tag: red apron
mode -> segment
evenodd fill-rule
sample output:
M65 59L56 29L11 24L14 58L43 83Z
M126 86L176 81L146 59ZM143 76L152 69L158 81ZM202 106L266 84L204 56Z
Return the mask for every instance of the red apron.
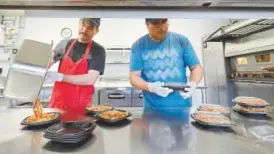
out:
M85 112L85 107L92 104L92 96L94 93L94 86L92 85L77 85L65 82L61 81L63 82L55 82L54 87L52 92L52 96L50 102L49 107L53 108L57 108L67 112L79 115L83 115ZM89 42L86 49L84 56L79 60L75 62L71 59L69 55L72 50L72 49L76 42L76 40L74 40L70 45L69 47L65 53L64 57L61 62L59 67L58 72L61 73L69 75L76 75L87 74L88 72L88 63L87 61L89 53L91 50L92 45L92 41Z

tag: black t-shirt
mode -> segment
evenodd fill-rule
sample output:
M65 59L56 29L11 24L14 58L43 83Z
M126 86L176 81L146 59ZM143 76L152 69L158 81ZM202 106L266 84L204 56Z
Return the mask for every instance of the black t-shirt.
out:
M104 73L105 65L105 61L106 53L104 47L103 47L99 44L93 40L91 50L89 53L88 60L88 69L91 70L96 70L100 72L100 76L101 75ZM54 56L53 59L55 62L61 60L64 56L67 49L74 39L70 39L72 40L64 40L60 41L54 49L53 52L54 52ZM75 62L79 60L84 56L86 50L87 44L88 43L83 43L76 41L75 45L74 45L72 50L69 55L74 62Z

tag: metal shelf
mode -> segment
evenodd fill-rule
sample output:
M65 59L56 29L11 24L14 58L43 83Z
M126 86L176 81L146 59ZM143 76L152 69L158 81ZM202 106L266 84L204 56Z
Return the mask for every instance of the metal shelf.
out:
M230 81L237 82L253 83L268 84L274 84L274 82L273 78L265 79L248 78L229 78Z
M274 28L274 20L272 19L249 19L251 20L246 20L238 22L235 23L230 25L221 27L206 39L205 38L205 42L219 42L229 40L231 40L244 37L260 32L268 30Z

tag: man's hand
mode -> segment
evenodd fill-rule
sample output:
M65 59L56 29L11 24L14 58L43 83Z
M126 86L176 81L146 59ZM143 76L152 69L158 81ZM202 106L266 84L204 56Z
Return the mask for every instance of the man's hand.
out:
M185 88L185 91L181 91L179 92L181 96L185 99L191 97L197 86L198 85L194 82L189 82L188 81L187 86L189 86L189 88Z
M166 97L172 92L174 91L172 90L171 89L162 87L164 84L159 82L154 82L156 83L148 83L148 87L149 91L158 95L162 97Z

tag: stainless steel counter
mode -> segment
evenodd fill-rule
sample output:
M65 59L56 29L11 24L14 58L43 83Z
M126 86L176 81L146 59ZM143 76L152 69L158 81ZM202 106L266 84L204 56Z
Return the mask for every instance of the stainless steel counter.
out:
M177 118L172 118L166 115L158 115L151 113L142 114L142 109L138 108L131 108L127 110L133 113L131 120L126 122L122 125L116 126L107 126L99 123L93 133L92 137L85 143L78 145L59 144L50 142L49 140L42 137L42 129L28 130L20 125L21 120L25 117L31 114L31 109L11 109L0 114L1 125L0 130L0 154L51 154L68 153L72 154L76 153L83 154L158 154L232 154L272 154L274 150L274 143L264 143L255 139L247 131L247 127L258 125L269 124L269 120L260 118L260 119L247 118L236 113L231 116L239 125L232 129L222 129L202 127L193 123L189 119L184 117L182 112L178 112L174 111L168 113L169 115L174 113ZM86 118L91 120L93 118Z

